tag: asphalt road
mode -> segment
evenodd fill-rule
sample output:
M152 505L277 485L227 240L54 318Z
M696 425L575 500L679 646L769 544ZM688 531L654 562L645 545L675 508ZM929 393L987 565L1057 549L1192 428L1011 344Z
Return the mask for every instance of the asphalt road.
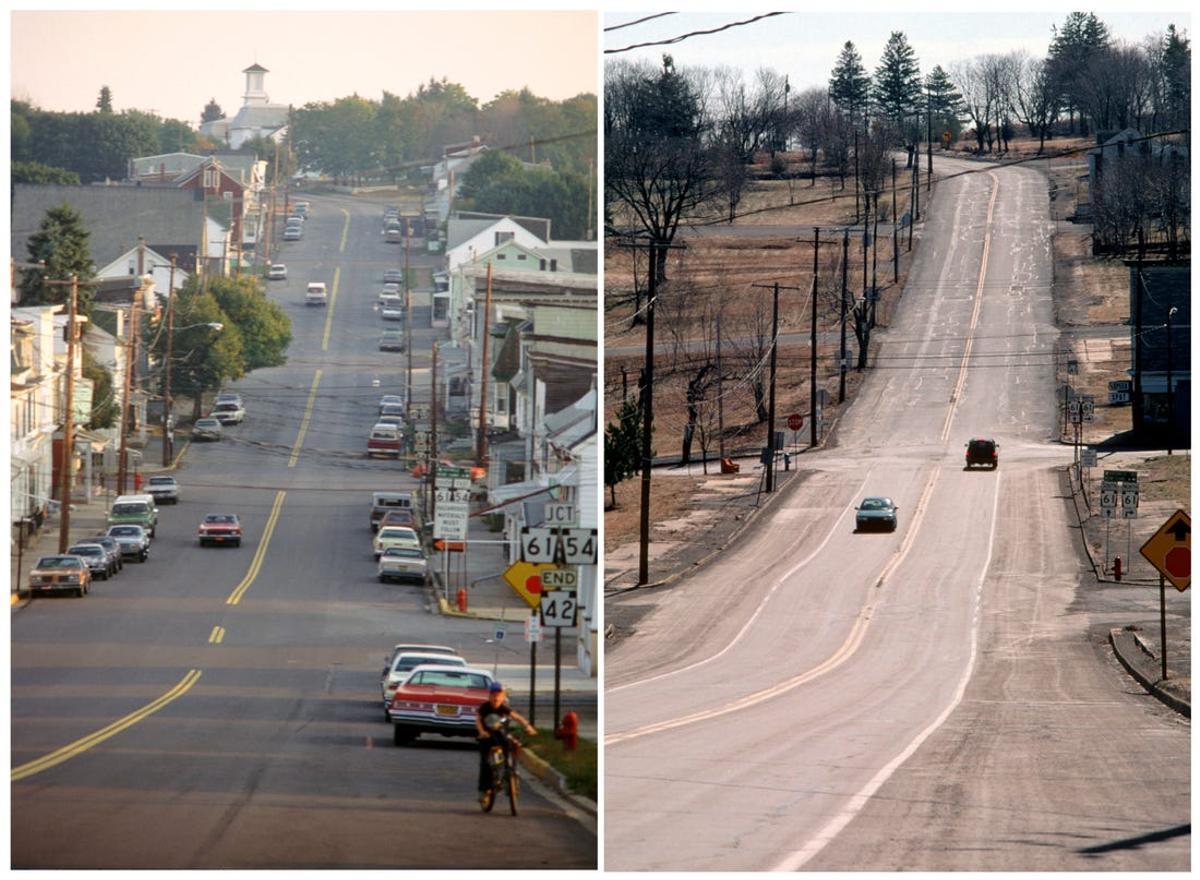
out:
M813 471L722 560L670 588L621 597L644 612L635 633L609 655L606 684L605 850L608 870L1188 870L1190 725L1143 694L1110 659L1098 634L1103 622L1083 608L1084 572L1056 471L1070 452L1050 442L1055 424L1053 366L1034 352L1053 347L1050 232L1044 177L1031 170L1011 167L942 182L904 298L874 369L840 427L836 447L803 458ZM865 495L891 495L901 510L895 534L855 534L853 507ZM998 471L963 470L963 445L974 434L998 439L1001 461Z
M529 783L522 789L521 816L481 813L475 798L476 753L473 740L423 737L414 747L396 748L381 714L378 678L384 655L396 641L450 643L478 665L522 661L523 651L490 646L491 622L444 618L427 613L422 590L376 582L367 520L371 489L414 484L397 463L361 457L380 396L403 386L405 356L376 350L382 321L374 310L384 268L401 266L403 248L382 243L380 207L348 198L315 198L303 241L284 244L276 258L288 264L289 281L270 283L269 293L292 317L294 338L287 366L257 371L235 385L246 399L247 419L220 443L192 445L178 474L185 500L162 508L159 536L146 565L133 564L82 599L40 599L14 614L12 625L12 865L27 868L586 868L597 864L597 838ZM227 510L241 515L246 535L242 548L198 548L194 535L202 513ZM428 400L430 331L426 303L415 314L414 400ZM328 309L303 305L308 280L325 280L331 292ZM436 259L413 249L413 265L433 265Z

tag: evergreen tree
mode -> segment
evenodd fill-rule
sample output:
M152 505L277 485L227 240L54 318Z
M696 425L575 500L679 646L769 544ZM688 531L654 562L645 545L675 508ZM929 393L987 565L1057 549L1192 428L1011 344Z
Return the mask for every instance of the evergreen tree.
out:
M889 38L875 74L872 90L872 101L878 113L893 123L897 130L903 130L905 117L911 115L919 105L921 86L919 64L915 53L903 32L893 31Z
M69 299L69 286L62 284L50 284L46 281L64 281L74 274L81 283L95 276L88 242L89 234L79 214L67 203L48 211L37 232L30 237L28 244L28 260L32 263L44 263L44 268L24 269L19 287L22 305L65 304ZM90 286L80 284L77 303L82 314L90 312L92 297Z
M201 122L204 123L215 121L224 118L224 112L214 97L204 106L201 117Z
M829 88L830 96L837 108L852 118L865 118L870 98L870 80L863 66L861 57L852 41L846 41L831 76Z
M95 106L100 113L113 113L111 89L105 84L100 90L98 99Z
M1164 40L1161 56L1162 75L1164 84L1164 117L1168 126L1175 129L1189 127L1190 121L1190 41L1185 33L1179 33L1174 24L1169 24Z
M1083 123L1081 110L1085 97L1085 79L1089 65L1094 57L1109 47L1111 38L1107 28L1094 13L1070 12L1061 28L1052 28L1053 36L1048 55L1049 72L1055 83L1060 100L1069 112L1070 130L1073 134L1076 113L1081 116L1081 133L1086 133L1086 127Z
M606 425L604 457L604 484L610 488L611 498L610 509L616 507L615 485L641 472L642 427L640 410L635 399L627 396L617 413L617 422Z
M944 149L945 143L941 136L943 132L950 131L952 141L956 140L961 130L961 119L963 115L962 96L953 83L949 74L938 64L926 77L924 83L928 108L933 120L932 125L934 138L942 142Z

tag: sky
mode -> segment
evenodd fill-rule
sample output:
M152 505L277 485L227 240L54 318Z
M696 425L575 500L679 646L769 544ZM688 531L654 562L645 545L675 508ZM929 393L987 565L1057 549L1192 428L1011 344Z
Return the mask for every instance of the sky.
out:
M279 10L246 12L124 11L20 11L11 13L11 95L47 110L91 112L103 85L110 86L115 110L137 109L198 124L203 107L212 97L231 117L242 104L246 68L257 62L268 70L263 84L272 103L301 105L314 101L328 101L354 93L377 101L384 90L404 96L432 77L458 82L482 104L501 91L526 87L541 96L559 101L583 92L597 93L598 17L591 11L344 12Z
M1025 49L1033 55L1044 56L1051 38L1051 25L1062 23L1069 10L989 13L887 11L884 6L872 11L828 13L795 12L762 20L716 34L693 37L679 43L605 55L606 59L648 59L657 64L665 52L672 55L677 66L736 67L749 74L763 66L788 75L793 92L816 86L825 87L845 41L853 41L869 74L874 72L891 31L903 31L916 52L923 74L939 63L947 69L953 62L985 54ZM604 34L604 49L614 49L752 18L758 11L674 14ZM1115 37L1137 42L1149 33L1163 31L1170 22L1190 31L1190 16L1184 12L1126 13L1095 10ZM633 21L651 12L606 13L604 27ZM1053 4L1044 3L1037 8L1053 10Z

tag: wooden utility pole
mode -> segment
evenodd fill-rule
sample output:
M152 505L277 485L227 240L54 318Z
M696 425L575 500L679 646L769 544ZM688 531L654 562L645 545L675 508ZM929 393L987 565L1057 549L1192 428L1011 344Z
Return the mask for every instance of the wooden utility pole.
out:
M162 440L162 462L164 467L171 464L171 418L172 414L171 397L171 375L173 351L173 342L174 284L176 265L176 254L172 253L168 290L166 332L167 336L165 346L163 411Z
M753 283L753 287L772 289L773 295L773 307L768 388L768 424L766 449L770 452L764 464L765 470L765 490L769 493L774 491L775 483L775 471L774 462L776 453L775 438L777 360L778 336L778 303L780 290L801 290L797 287L782 286L777 282L770 283Z
M490 317L492 304L492 264L489 260L487 267L485 303L481 324L482 330L480 396L476 457L476 464L481 467L487 467L487 405L489 362Z
M139 305L141 290L135 292L130 311L130 319L126 334L127 338L126 351L127 360L122 401L121 428L119 448L118 475L117 491L119 495L126 494L127 462L127 445L129 429L129 421L130 399L133 385L134 365L137 355Z
M718 421L719 441L719 458L725 460L725 435L724 422L722 358L722 322L723 308L718 311L716 318L716 346L717 380ZM622 372L624 380L624 366Z
M66 377L65 400L60 472L60 523L58 553L65 553L70 545L70 511L73 482L74 436L74 375L75 349L77 342L76 316L78 305L78 278L73 273L70 277L70 298L68 312Z
M406 231L405 240L404 276L405 284L406 322L406 335L407 367L405 405L410 407L412 402L413 360L412 327L413 325L411 287L409 272L409 261L412 227L409 220L405 217L405 227Z
M894 283L898 283L898 233L896 174L896 163L894 157L891 164L892 180L892 219L893 233L892 237L893 249L893 279Z
M849 231L848 227L843 229L843 238L841 294L840 343L839 376L839 403L844 402L846 391L846 379L848 364L847 339L848 287L848 263Z
M931 187L933 174L932 159L932 103L930 90L927 87L927 113L927 177L926 190L928 193Z
M820 227L814 227L813 273L811 301L810 372L810 447L815 449L819 441L819 435L817 421L817 324L818 276L820 237Z
M876 315L878 298L877 277L878 253L878 204L879 190L874 193L875 208L873 212L872 253L871 295L870 318L870 325L873 329L876 324Z
M233 202L237 214L236 223L231 223L232 228L236 230L237 237L235 250L236 254L237 264L235 270L235 277L240 278L243 254L244 225L244 218L242 212L242 200L240 197Z
M436 514L435 479L438 457L437 429L438 425L438 395L437 380L438 352L439 346L436 340L432 344L431 384L430 414L431 424L431 433L429 450L427 454L426 481L426 495L430 521L432 523Z
M854 162L855 184L855 216L856 220L860 216L859 211L859 177L858 154L858 134L855 128L854 135Z
M651 487L654 365L654 320L658 279L657 255L659 250L682 249L685 245L657 239L646 241L622 241L618 246L636 250L646 248L649 254L648 293L645 308L646 337L644 363L639 399L642 407L641 469L641 503L639 533L639 572L638 585L649 583L648 559Z

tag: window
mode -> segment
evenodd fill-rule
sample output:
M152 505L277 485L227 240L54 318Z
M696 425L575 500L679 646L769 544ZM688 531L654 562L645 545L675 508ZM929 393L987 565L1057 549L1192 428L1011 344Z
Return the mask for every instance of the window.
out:
M506 232L498 231L494 234L495 238L494 244L497 246L507 241L513 240L515 233L513 232Z
M504 254L497 254L496 257L497 260L504 260L506 259L506 255Z
M525 261L528 257L524 254L518 254L517 256L517 260L520 261Z
M542 258L539 262L539 271L545 271L546 267L546 260Z
M550 272L557 272L557 259L550 259Z

